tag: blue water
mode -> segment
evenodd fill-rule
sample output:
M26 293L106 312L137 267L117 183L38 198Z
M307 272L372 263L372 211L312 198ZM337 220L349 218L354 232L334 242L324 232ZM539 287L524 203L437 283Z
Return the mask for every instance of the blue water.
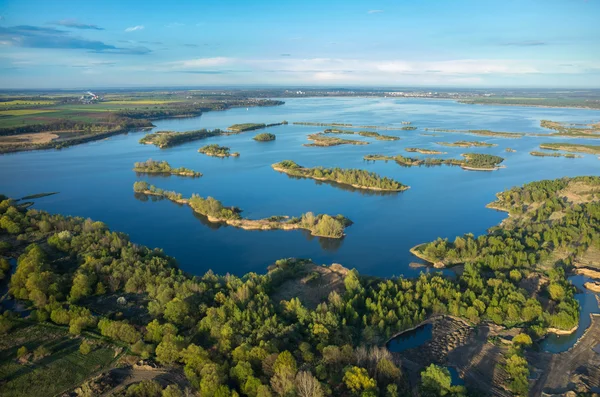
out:
M388 342L387 347L392 352L400 352L420 346L432 339L432 324L428 324L422 325L412 330L404 332Z
M541 119L582 123L600 120L600 111L577 109L548 109L527 107L475 106L444 100L377 98L285 98L286 104L278 107L239 109L208 113L196 118L155 121L156 129L183 131L202 128L225 128L233 123L252 122L307 121L400 126L401 121L410 121L419 129L415 131L381 131L402 138L398 141L381 141L355 136L351 138L369 140L370 145L321 148L302 147L307 135L323 129L318 127L288 125L269 128L278 138L273 142L256 142L251 139L256 132L192 142L164 150L137 142L145 133L136 132L61 150L26 152L0 156L0 192L15 197L54 190L61 193L36 200L35 208L104 221L109 227L129 234L134 242L163 249L178 260L183 269L195 274L202 274L211 269L219 273L243 274L250 271L264 272L269 264L280 258L291 257L311 258L318 264L340 263L364 274L383 276L401 275L414 276L424 270L409 268L409 263L415 260L408 248L439 236L452 238L469 232L481 234L504 219L505 214L485 208L498 191L535 180L569 176L599 174L600 162L594 155L585 155L583 159L539 158L527 154L543 142L561 140L535 137L519 139L490 138L451 133L438 133L438 137L420 136L424 128L479 129L519 132L549 132L538 127ZM165 201L139 201L133 194L132 183L140 179L187 196L193 193L217 198L225 204L239 206L246 217L257 218L273 215L299 215L305 212L343 214L354 221L343 240L319 239L300 231L247 231L227 226L208 225L188 208ZM291 159L304 166L332 166L361 168L394 178L410 186L409 191L391 195L368 194L346 190L307 179L294 179L271 170L271 164L286 159ZM457 167L403 168L392 162L364 162L363 156L370 153L405 154L404 147L416 147L446 150L446 157L457 157L466 151L496 154L506 158L506 168L495 172L465 171ZM150 159L169 161L174 167L184 166L202 172L202 178L136 176L131 170L134 162ZM211 142L225 145L242 154L239 158L218 159L196 153L198 148ZM435 141L482 140L499 144L493 148L441 148ZM506 146L516 149L517 153L505 153ZM570 140L585 143L595 142L590 140Z

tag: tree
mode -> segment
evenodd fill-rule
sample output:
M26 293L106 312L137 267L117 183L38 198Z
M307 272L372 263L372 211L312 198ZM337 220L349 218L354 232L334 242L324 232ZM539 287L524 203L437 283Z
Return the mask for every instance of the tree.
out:
M84 355L88 355L92 350L92 345L85 340L83 340L79 348L80 353Z
M29 351L26 346L21 346L17 351L17 358L23 358L29 354Z
M273 366L273 371L274 373L271 379L271 385L274 391L280 396L289 396L293 394L295 385L294 384L294 380L297 370L297 365L295 359L289 351L284 351L278 355Z
M447 368L440 367L434 364L432 364L421 373L421 394L424 396L443 396L451 394L452 383L451 374Z
M511 379L510 388L515 394L524 396L528 395L529 385L528 381L529 373L528 365L526 359L516 354L514 354L506 360L505 368Z
M299 397L323 397L323 393L320 382L309 372L305 371L301 371L297 373L295 380L296 391Z
M347 388L353 393L358 395L363 392L375 389L377 385L375 380L369 377L367 370L363 368L353 366L346 369L344 374L343 381Z

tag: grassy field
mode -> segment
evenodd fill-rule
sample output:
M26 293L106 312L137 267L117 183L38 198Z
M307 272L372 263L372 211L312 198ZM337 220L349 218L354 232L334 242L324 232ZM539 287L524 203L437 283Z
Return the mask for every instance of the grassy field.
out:
M171 100L157 100L145 99L143 100L111 100L103 103L109 105L153 105L168 104L175 103L183 101Z
M12 109L10 110L0 110L0 117L3 116L25 116L34 114L45 113L51 113L55 112L55 110L49 109Z
M99 343L87 356L79 353L80 338L73 337L64 329L52 326L33 324L20 324L11 333L2 336L0 343L0 394L4 397L36 397L53 396L79 385L89 376L107 367L112 361L115 355L115 351L111 344ZM42 345L51 351L50 355L36 361L31 357L26 361L18 361L16 357L18 347L25 346L31 352Z

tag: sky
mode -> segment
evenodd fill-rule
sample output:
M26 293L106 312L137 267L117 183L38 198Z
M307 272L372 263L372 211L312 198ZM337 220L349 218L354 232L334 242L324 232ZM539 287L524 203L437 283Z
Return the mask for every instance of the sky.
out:
M65 88L187 86L239 86L414 87L423 86L479 88L506 87L600 88L600 0L313 0L222 0L168 1L106 0L98 1L0 0L0 88Z

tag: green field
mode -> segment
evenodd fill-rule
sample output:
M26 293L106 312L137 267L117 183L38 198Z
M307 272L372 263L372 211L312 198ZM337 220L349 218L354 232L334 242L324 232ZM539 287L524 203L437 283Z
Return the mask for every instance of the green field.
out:
M35 397L54 396L77 386L91 375L104 369L112 362L116 352L112 346L103 342L97 345L88 355L84 355L79 352L79 346L82 339L74 337L64 329L53 326L21 323L7 335L3 335L0 342L0 394L4 397ZM42 345L50 350L50 355L36 361L32 357L21 363L16 357L18 348L24 346L31 352Z
M0 107L22 106L26 106L47 105L51 105L55 103L55 101L47 100L10 100L8 101L0 102Z

